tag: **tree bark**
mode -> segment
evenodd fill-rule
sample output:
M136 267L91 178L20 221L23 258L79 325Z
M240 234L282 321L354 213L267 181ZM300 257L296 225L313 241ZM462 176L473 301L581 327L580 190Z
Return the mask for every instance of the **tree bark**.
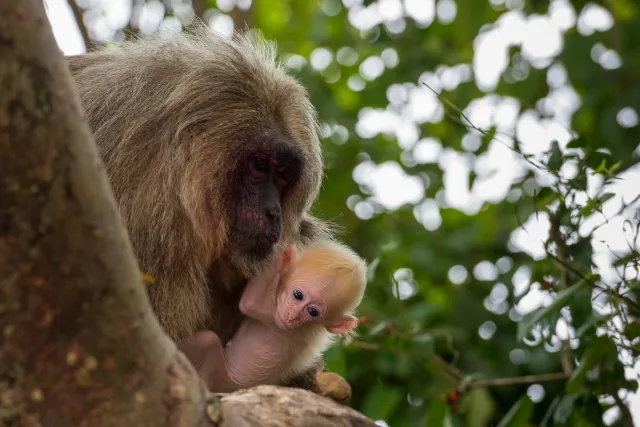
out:
M160 327L150 307L131 248L104 171L82 113L68 71L54 39L41 0L1 0L0 5L0 217L0 418L4 425L44 426L186 426L225 425L244 426L263 425L266 419L273 425L374 425L370 420L350 409L305 391L273 387L261 387L218 398L208 393L192 367Z

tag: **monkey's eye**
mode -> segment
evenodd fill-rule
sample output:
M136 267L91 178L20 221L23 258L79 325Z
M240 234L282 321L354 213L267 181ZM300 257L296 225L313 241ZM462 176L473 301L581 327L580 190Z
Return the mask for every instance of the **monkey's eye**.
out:
M314 306L309 306L308 308L307 306L307 311L311 317L316 317L320 314L317 308L313 307Z
M259 172L264 172L268 171L269 167L269 163L266 158L260 157L255 157L253 160L252 164L254 169Z
M296 288L296 289L293 290L293 296L296 300L300 301L303 300L304 296L304 295L301 290L300 290Z

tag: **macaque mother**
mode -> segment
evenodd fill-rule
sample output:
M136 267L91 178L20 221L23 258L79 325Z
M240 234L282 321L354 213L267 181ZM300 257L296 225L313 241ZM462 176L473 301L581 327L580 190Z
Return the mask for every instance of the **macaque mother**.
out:
M180 343L201 330L213 330L225 344L243 318L238 309L238 302L246 281L266 267L291 240L300 244L329 236L323 225L307 213L321 186L323 168L314 112L305 90L276 64L274 47L255 37L243 36L227 41L201 25L186 34L142 40L68 59L76 87L125 222L141 270L155 280L148 287L149 297L158 319L170 337ZM290 384L315 389L315 372L308 372Z

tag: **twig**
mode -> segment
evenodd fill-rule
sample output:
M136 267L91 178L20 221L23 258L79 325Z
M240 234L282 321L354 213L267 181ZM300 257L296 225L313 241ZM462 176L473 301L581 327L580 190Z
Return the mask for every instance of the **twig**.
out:
M68 0L68 4L72 10L75 20L78 26L85 44L86 46L86 50L89 51L95 47L94 43L91 41L88 30L83 17L84 13L82 9L77 4L76 0Z
M551 257L557 262L561 264L566 268L583 280L588 284L594 288L614 298L619 300L620 302L624 302L627 306L635 308L636 310L640 310L640 304L629 298L623 295L618 294L613 290L600 285L591 280L581 272L570 265L565 263L556 256L550 252L546 251L547 255Z
M465 376L463 372L458 369L458 368L451 364L446 362L440 355L434 354L430 359L433 363L439 366L450 376L454 379L458 381L462 381Z
M192 7L194 14L199 20L203 20L204 16L205 13L207 9L205 3L207 3L203 0L192 0Z
M469 388L485 388L507 386L523 384L530 384L542 382L566 380L569 376L563 372L558 372L556 373L534 375L529 375L517 377L510 377L480 380L471 381L468 385Z
M489 379L480 379L468 381L464 386L465 389L478 388L485 388L507 386L521 384L529 384L541 382L557 381L567 379L570 375L563 372L534 375L529 375L517 377L509 377ZM446 361L436 353L428 359L433 363L441 367L445 374L457 382L461 383L465 381L466 375L456 367ZM380 345L373 343L359 341L355 341L351 344L362 349L377 351L381 349Z
M229 14L233 21L234 25L234 32L241 32L245 31L249 29L253 26L253 7L254 1L248 9L244 10L241 9L236 6Z

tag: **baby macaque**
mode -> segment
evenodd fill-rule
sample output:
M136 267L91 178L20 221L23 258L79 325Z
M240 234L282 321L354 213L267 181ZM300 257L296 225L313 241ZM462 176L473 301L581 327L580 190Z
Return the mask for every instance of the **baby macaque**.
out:
M357 325L357 320L352 314L363 298L366 284L366 267L364 261L346 246L330 241L312 243L298 254L292 244L280 255L274 267L248 282L240 301L240 310L246 317L234 336L223 348L218 339L206 339L194 345L209 355L203 356L218 361L217 366L213 366L209 363L203 365L208 371L199 371L212 392L227 392L263 384L279 384L308 369L331 343L336 334L349 334Z

